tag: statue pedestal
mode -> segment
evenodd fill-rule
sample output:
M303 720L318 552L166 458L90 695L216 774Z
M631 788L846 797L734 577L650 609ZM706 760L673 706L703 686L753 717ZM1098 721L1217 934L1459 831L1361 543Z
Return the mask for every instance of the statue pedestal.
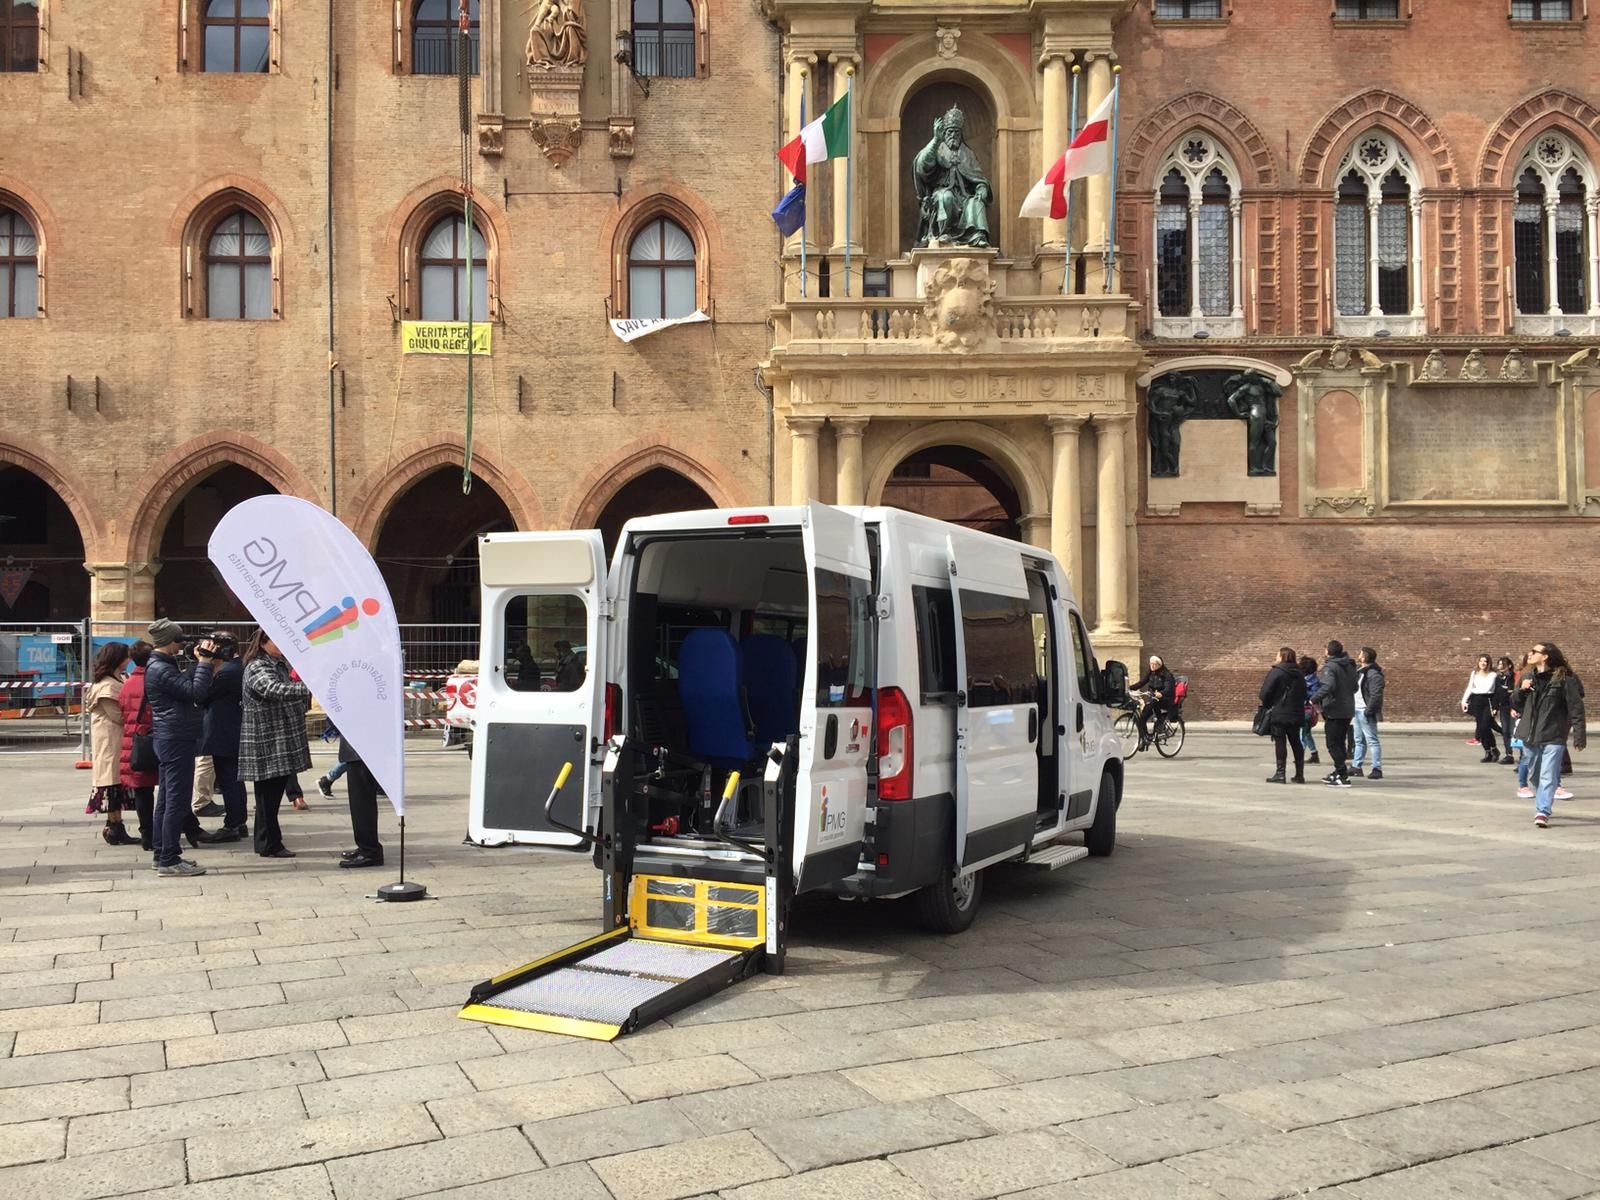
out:
M579 98L584 76L584 68L559 66L545 68L536 64L525 68L530 96L530 115L536 117L563 116L575 116L580 114Z
M993 269L998 256L998 250L994 248L981 248L951 245L947 246L914 248L909 253L910 265L915 274L915 295L920 298L925 295L926 285L942 265L956 259L968 259L982 263L986 277L995 278L997 274Z

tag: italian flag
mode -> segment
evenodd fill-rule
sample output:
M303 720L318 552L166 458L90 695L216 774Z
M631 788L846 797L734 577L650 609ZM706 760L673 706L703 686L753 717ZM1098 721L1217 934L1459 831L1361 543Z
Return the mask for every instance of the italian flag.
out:
M1066 185L1074 179L1109 173L1111 169L1109 142L1110 128L1116 93L1114 89L1087 119L1083 127L1064 153L1032 188L1022 204L1019 216L1061 219L1066 217Z
M849 108L849 97L848 93L836 101L817 119L803 126L798 136L781 148L777 155L799 183L806 183L806 164L848 156L850 119Z

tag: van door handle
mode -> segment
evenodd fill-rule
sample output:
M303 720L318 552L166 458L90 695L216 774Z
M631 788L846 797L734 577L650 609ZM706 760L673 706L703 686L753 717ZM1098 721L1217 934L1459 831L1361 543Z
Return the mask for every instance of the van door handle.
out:
M967 706L967 693L963 690L957 690L955 693L955 701L958 708Z
M832 759L837 748L838 734L838 719L836 714L830 713L827 718L825 725L824 740L824 759Z
M1075 732L1082 732L1084 728L1084 709L1082 703L1078 702L1075 706L1076 724Z
M1037 711L1030 707L1028 717L1028 744L1034 744L1038 736L1039 728L1039 719Z

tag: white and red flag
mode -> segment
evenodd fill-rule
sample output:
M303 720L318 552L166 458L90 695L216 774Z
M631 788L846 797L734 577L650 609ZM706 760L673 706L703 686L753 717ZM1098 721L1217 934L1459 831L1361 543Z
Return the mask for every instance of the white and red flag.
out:
M1021 207L1020 216L1063 220L1067 215L1067 185L1074 179L1109 173L1111 169L1111 128L1117 92L1115 88L1089 117L1068 148L1028 193Z

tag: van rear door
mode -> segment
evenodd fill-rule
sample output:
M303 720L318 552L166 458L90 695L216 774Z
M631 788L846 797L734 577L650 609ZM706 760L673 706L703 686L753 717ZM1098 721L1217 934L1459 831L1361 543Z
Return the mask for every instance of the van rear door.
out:
M875 683L872 657L871 556L865 524L850 512L812 502L803 516L803 539L809 585L808 651L804 667L799 734L793 862L796 892L818 888L855 873L860 855L867 803L866 767L871 745L872 689Z
M953 535L948 538L950 579L954 610L957 685L955 790L956 796L955 866L959 869L982 866L1023 846L1030 837L1036 814L1038 761L1034 745L1038 735L1037 677L1028 590L1020 549Z
M469 823L470 838L484 844L512 843L577 848L580 840L545 819L544 802L567 762L573 771L551 812L557 824L593 829L598 817L600 770L598 765L607 667L604 548L597 529L564 532L490 534L480 538L481 638Z

